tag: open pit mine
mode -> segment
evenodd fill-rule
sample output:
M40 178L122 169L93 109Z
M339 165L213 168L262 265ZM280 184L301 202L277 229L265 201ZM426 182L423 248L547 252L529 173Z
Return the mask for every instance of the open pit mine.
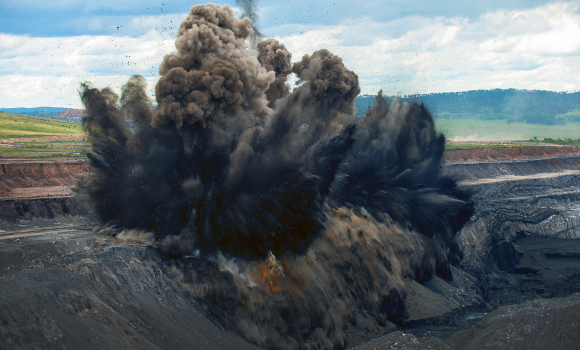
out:
M159 69L155 108L147 98L144 78L134 75L118 94L83 83L81 97L87 111L82 123L92 148L87 161L62 162L0 160L0 347L10 349L158 349L179 348L204 349L576 349L580 343L580 149L573 147L536 147L445 151L445 138L435 130L433 118L425 107L379 96L364 118L353 118L354 99L359 93L358 76L327 50L319 50L291 65L292 54L277 40L267 39L247 48L253 32L249 18L238 19L228 6L207 5L193 6L177 32L176 52L166 56ZM291 72L298 77L298 86L292 90L285 80Z
M0 184L3 193L0 229L0 346L7 349L62 348L114 349L173 348L217 349L262 349L234 323L240 305L234 279L238 273L233 262L225 259L206 260L198 256L168 257L146 235L110 234L111 229L98 224L87 200L71 191L78 179L90 175L94 170L87 161L61 162L2 160ZM456 236L463 258L458 266L452 266L453 281L434 276L421 284L410 278L404 281L406 289L404 300L405 316L396 320L379 322L365 310L355 309L344 329L345 347L360 349L525 349L575 349L579 343L580 280L580 149L573 147L531 147L496 149L455 149L444 152L445 172L454 174L465 185L477 189L475 213ZM232 284L231 289L214 287L217 279ZM274 294L274 304L289 296Z

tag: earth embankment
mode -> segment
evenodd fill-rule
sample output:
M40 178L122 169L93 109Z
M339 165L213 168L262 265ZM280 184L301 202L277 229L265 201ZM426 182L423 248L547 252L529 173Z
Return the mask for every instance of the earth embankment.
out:
M85 160L41 160L4 159L0 161L0 199L1 203L0 218L5 219L34 216L54 217L59 214L68 214L81 215L87 211L87 205L79 200L71 189L76 183L79 177L92 172L91 164ZM493 179L503 176L523 176L547 173L556 173L580 169L580 147L523 147L476 149L447 149L444 156L447 172L462 181L474 181L482 179Z
M580 148L576 146L543 146L539 147L529 146L524 147L487 148L459 149L449 149L445 151L444 159L447 164L462 162L470 162L493 161L528 159L576 155L580 154Z
M41 188L52 187L70 187L75 184L79 175L89 173L92 171L88 161L37 161L15 160L2 160L0 163L0 197L9 197L18 198L22 188L37 189L42 193L38 197L43 197Z
M580 168L580 154L546 158L548 157L538 158L512 160L490 161L459 162L446 165L447 174L454 176L461 181L475 181L485 179L489 180L496 179L503 177L512 177L517 176L521 177L530 176L536 176L539 174L563 174L578 171ZM512 178L516 180L519 178Z
M49 160L45 161L13 159L3 159L0 163L0 219L10 220L21 219L28 219L35 217L53 218L59 215L86 215L88 211L86 204L76 196L71 189L76 183L79 177L92 171L90 164L86 161Z

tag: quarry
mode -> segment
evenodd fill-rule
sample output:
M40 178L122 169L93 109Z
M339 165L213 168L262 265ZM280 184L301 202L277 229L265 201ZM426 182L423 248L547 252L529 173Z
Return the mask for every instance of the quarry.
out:
M76 90L84 109L74 119L83 125L1 112L4 124L0 166L0 348L19 349L269 349L286 350L365 349L575 349L580 342L580 140L573 140L576 111L570 109L577 94L521 94L514 89L509 96L547 96L561 102L557 115L548 115L546 104L534 97L532 109L504 108L497 91L464 94L488 97L478 105L459 101L447 111L401 95L366 95L369 109L359 114L356 102L364 87L342 58L322 47L295 58L282 42L259 34L255 1L240 1L242 16L228 5L193 5L172 38L175 49L161 59L152 99L151 80L135 71L120 87L97 87L85 81ZM473 116L474 108L484 120L465 120L461 128L509 131L526 126L533 134L497 144L449 142L454 117ZM548 123L567 139L540 137L538 122Z
M218 260L211 261L192 256L170 259L145 237L110 235L106 228L96 222L89 202L73 190L78 179L94 171L86 161L26 161L2 160L1 178L2 191L0 233L0 347L8 349L53 349L81 347L91 349L156 349L179 348L212 349L261 349L232 321L240 307L234 269ZM421 283L408 278L402 316L379 323L363 309L355 310L344 332L346 349L512 349L535 348L574 349L579 342L580 286L580 150L575 147L527 147L495 149L455 149L444 152L444 173L456 177L461 185L476 189L475 213L456 236L463 257L459 265L452 267L453 279L449 281L436 276ZM278 293L277 300L291 297Z

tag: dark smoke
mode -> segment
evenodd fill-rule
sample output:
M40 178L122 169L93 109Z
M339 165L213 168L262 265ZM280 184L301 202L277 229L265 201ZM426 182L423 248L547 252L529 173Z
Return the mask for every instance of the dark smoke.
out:
M259 54L258 59L261 65L269 71L273 71L275 74L275 80L266 92L266 95L269 101L269 107L273 107L275 102L280 98L286 97L290 91L290 87L287 81L288 75L292 73L292 66L291 62L292 54L286 50L285 46L273 39L268 39L258 44L258 48Z
M180 264L176 275L186 290L211 303L224 317L218 321L264 347L286 349L342 348L346 345L345 326L354 320L354 312L364 312L381 325L405 322L405 286L408 280L427 281L436 275L449 280L453 278L450 267L462 258L453 237L474 212L470 193L458 188L453 179L440 176L445 139L434 128L433 118L424 107L378 96L372 109L359 121L349 115L354 112L354 100L360 91L357 75L346 68L340 58L323 49L291 65L291 55L282 44L270 39L258 44L258 58L249 54L244 42L252 32L249 18L238 20L228 6L206 5L193 7L180 27L176 41L177 52L166 56L159 70L161 77L156 87L157 106L153 110L145 94L145 79L134 75L124 87L120 100L109 88L99 90L84 84L82 98L88 112L83 124L94 150L89 156L97 171L81 187L92 199L101 221L120 230L119 240L144 237L173 258L199 254L190 265ZM297 75L299 86L291 93L286 81L291 72Z
M249 36L249 43L251 47L255 47L262 37L263 39L263 35L260 31L257 25L259 18L256 11L257 5L257 0L236 0L236 4L242 7L243 12L241 16L243 18L248 18L253 22L250 26L254 32Z

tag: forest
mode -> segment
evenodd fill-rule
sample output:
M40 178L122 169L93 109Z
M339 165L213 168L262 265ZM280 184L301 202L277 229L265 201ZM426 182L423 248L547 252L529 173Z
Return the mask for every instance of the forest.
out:
M478 90L459 92L422 94L400 96L403 101L422 103L437 119L505 120L509 123L516 122L522 122L530 124L561 125L580 122L580 92L571 93L536 90L498 89L491 90ZM362 95L356 98L357 115L362 115L372 106L375 95Z

